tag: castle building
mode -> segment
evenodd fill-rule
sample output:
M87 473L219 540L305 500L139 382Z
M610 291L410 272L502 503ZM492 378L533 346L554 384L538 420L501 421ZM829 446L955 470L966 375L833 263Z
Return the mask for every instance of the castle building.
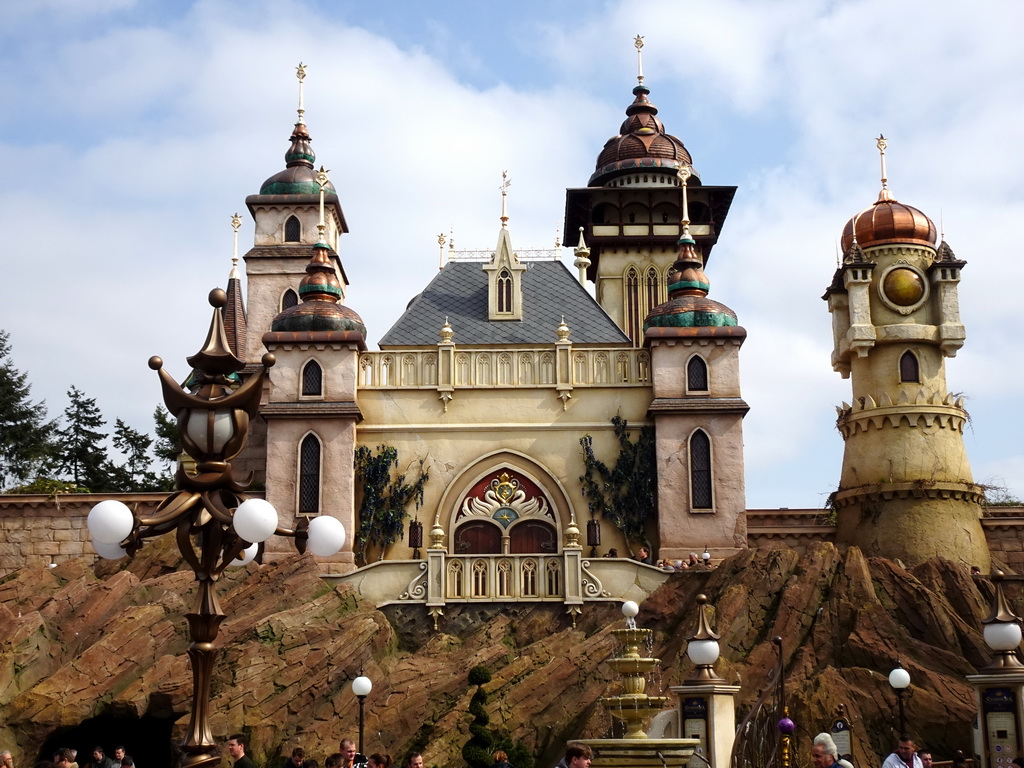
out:
M610 599L617 593L593 585L604 582L584 558L580 531L586 527L591 555L614 548L624 557L631 547L611 521L591 515L579 478L586 472L580 438L590 435L596 458L614 465L620 448L611 420L620 416L633 430L652 425L656 436L657 506L645 529L659 558L680 559L705 549L718 559L746 546L741 422L747 408L740 395L738 353L745 334L732 311L707 297L706 260L720 235L736 188L704 186L682 141L666 132L641 75L619 131L601 148L588 186L567 190L564 242L575 247L577 276L561 261L561 251L516 250L504 193L495 249L488 252L449 252L449 259L372 351L367 348L357 289L350 291L339 253L347 226L335 188L315 171L315 156L301 106L285 157L286 167L245 200L256 224L255 243L244 257L248 286L246 307L232 306L240 354L252 365L268 350L278 358L243 463L265 482L267 496L284 520L321 513L339 517L351 535L360 527L355 514L361 499L353 463L357 449L395 448L401 473L421 466L428 475L414 528L428 527L427 574L420 583L419 541L400 540L387 549L377 572L389 566L398 593L431 595L427 602L490 597L552 599L578 603L589 589ZM345 572L356 564L351 540L332 567ZM596 300L583 283L593 281Z

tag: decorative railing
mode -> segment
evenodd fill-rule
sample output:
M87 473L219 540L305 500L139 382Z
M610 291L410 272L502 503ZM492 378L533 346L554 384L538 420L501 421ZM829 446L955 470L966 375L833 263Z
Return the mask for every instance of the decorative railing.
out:
M447 602L472 601L500 602L522 600L528 601L563 600L565 595L564 560L563 556L523 555L475 555L471 556L448 556L445 560L445 598Z
M562 371L558 359L559 350L553 349L450 350L451 358L443 360L445 365L451 364L451 381L454 388L546 388L620 386L648 386L650 382L650 356L648 350L621 348L602 348L570 349L568 353L568 370ZM359 389L438 389L442 352L433 350L371 351L363 353L359 359L358 383Z

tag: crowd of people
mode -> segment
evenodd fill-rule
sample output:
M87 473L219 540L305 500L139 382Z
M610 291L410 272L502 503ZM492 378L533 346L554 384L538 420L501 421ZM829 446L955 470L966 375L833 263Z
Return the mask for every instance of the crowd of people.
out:
M135 768L135 761L126 751L124 745L117 745L113 751L113 757L107 755L102 746L95 746L91 753L91 760L85 762L81 768ZM34 768L80 768L77 750L65 747L57 749L49 760L45 759L36 763ZM0 755L0 762L3 768L14 768L14 761L10 751L4 750Z
M350 738L341 739L338 751L327 756L324 760L322 768L399 768L389 754L378 752L365 755L358 752L355 742ZM233 768L255 768L255 764L247 754L247 738L242 734L233 734L226 743L226 749L233 761ZM296 747L291 751L291 755L283 761L281 768L321 768L320 761L307 756L304 748ZM402 768L424 768L423 755L419 752L412 752L402 763Z
M930 749L920 749L911 736L904 734L899 737L895 750L882 761L881 768L933 768L933 755ZM820 733L814 738L811 751L811 760L813 768L854 768L852 764L841 756L830 733ZM959 750L951 759L952 768L967 768L968 760ZM1015 768L1024 768L1024 759L1018 757L1011 761Z

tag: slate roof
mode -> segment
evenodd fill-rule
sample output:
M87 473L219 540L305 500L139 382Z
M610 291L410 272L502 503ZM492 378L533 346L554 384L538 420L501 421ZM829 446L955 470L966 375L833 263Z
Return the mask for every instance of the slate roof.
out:
M379 342L379 346L435 346L439 340L438 334L446 316L454 331L454 343L458 346L552 344L556 339L556 330L563 315L571 331L570 340L575 344L629 344L629 339L561 262L554 260L536 261L521 261L527 268L522 274L523 304L523 320L488 321L488 274L482 270L485 262L448 262L421 294L415 297L401 317Z

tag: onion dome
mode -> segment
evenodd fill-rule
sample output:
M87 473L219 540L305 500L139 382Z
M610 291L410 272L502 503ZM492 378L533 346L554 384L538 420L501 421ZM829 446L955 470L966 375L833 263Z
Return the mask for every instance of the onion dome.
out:
M291 137L291 145L285 154L286 168L267 179L260 188L260 195L319 194L320 188L316 180L314 165L316 157L311 145L311 140L305 124L301 121L295 124ZM329 181L324 191L328 193L336 193L336 189Z
M853 217L846 223L842 235L842 247L844 252L855 242L862 247L875 246L893 243L925 245L934 248L937 240L937 231L933 222L920 210L895 200L888 189L882 188L877 201L871 206Z
M326 245L319 243L314 247L314 254L306 269L307 274L299 284L300 303L284 310L273 319L270 331L277 332L356 331L365 337L366 331L365 326L356 311L340 303L342 296L341 284L329 259L329 250Z
M710 286L694 241L686 228L679 241L680 248L679 255L668 276L669 286L669 301L651 310L644 323L644 330L657 327L711 327L738 326L738 320L735 312L723 304L706 297Z
M664 169L672 173L679 167L692 164L691 156L679 139L666 133L662 121L657 118L658 108L647 99L651 90L641 83L633 89L634 101L626 110L627 117L620 127L619 134L609 139L599 155L595 171L589 181L589 186L600 186L621 173L638 170Z

